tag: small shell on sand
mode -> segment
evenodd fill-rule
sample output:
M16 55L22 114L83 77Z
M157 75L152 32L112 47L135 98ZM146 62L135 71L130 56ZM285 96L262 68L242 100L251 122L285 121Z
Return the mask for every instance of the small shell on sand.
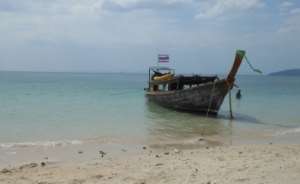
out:
M174 149L174 153L178 154L179 152L180 154L180 150L176 149Z

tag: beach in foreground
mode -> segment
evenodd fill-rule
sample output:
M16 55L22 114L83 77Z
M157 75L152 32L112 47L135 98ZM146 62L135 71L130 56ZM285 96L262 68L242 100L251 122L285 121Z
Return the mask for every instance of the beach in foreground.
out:
M60 184L64 183L71 184L108 183L156 184L161 183L179 184L194 183L214 184L215 183L278 183L299 183L300 177L300 145L292 144L281 144L267 143L269 144L218 146L204 146L197 148L183 149L171 147L173 146L158 149L150 146L135 147L133 146L126 147L111 145L108 152L97 149L96 146L90 145L86 147L82 145L75 145L45 150L38 148L32 150L31 154L24 148L28 155L35 155L35 158L31 158L32 162L28 160L3 167L0 173L0 183L7 183L30 184L34 183L45 184ZM21 158L26 158L26 153L25 155Z

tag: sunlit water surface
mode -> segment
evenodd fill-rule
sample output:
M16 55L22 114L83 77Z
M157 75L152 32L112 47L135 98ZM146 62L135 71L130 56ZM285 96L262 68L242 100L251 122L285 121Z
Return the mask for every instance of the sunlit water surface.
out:
M155 104L147 102L143 90L147 83L147 74L102 74L80 73L44 73L22 72L0 72L0 144L10 143L39 142L70 140L80 140L108 138L116 138L138 140L171 140L186 139L198 136L212 136L227 137L242 130L250 128L262 129L269 129L284 128L291 132L300 132L300 117L299 113L300 107L300 77L242 76L238 77L237 83L242 90L242 100L233 99L233 108L235 120L230 121L228 117L228 99L225 100L218 118L209 118L194 114L177 112L160 107ZM237 92L235 88L233 95Z

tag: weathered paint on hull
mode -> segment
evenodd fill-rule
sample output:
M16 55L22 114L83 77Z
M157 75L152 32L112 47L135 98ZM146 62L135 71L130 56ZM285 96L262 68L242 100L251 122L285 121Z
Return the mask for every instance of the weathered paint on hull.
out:
M189 89L170 91L165 91L147 92L146 95L150 101L156 102L158 104L170 108L178 110L203 113L217 114L224 100L224 99L228 92L228 86L225 80L221 80L214 83L212 82L200 85L198 87L194 87Z

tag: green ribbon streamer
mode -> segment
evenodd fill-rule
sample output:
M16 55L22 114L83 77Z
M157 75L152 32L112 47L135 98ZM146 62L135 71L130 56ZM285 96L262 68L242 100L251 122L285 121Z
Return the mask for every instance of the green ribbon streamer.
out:
M250 62L246 56L247 55L244 56L247 63L252 70L257 73L262 74L264 73L262 71L258 69L253 67L253 66Z

